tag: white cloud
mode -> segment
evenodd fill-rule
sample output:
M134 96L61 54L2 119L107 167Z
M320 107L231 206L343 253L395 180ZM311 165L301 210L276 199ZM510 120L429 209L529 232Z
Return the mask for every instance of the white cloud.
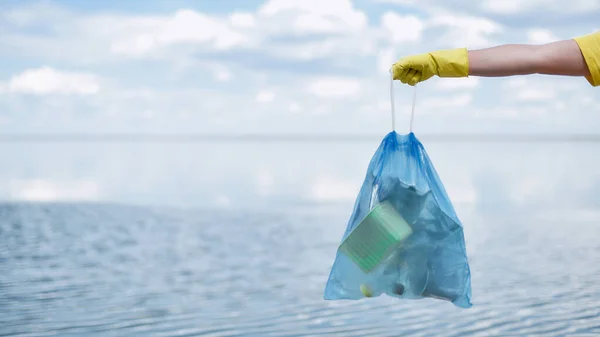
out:
M152 110L148 109L149 110L143 110L145 111L141 112L140 117L144 119L152 119L155 115L155 114Z
M394 2L418 3L421 27L404 10L379 21L381 9L368 8L368 2L361 2L361 7L375 16L361 28L360 11L348 4L357 15L354 23L345 21L344 15L352 18L354 12L330 10L328 0L317 3L306 0L296 9L278 10L271 14L229 12L235 8L228 5L214 13L186 12L164 12L151 15L118 14L116 9L107 14L78 13L74 11L58 20L34 16L17 18L18 25L6 29L2 22L0 44L5 74L19 74L23 69L11 70L23 62L11 63L21 55L34 64L65 65L61 70L85 69L99 76L91 75L96 89L73 83L66 92L98 92L83 98L70 96L34 99L8 94L0 95L0 124L3 115L11 117L0 128L0 132L144 132L234 134L240 131L264 133L339 133L384 134L390 129L389 68L399 57L446 47L488 45L497 41L548 40L550 36L567 36L571 28L550 25L537 28L512 15L507 30L491 20L475 16L456 16L451 13L431 11L427 0ZM584 80L560 78L561 82L535 77L519 77L515 87L503 87L504 79L432 79L418 89L415 129L426 134L472 132L477 129L494 133L529 132L577 132L591 130L599 121L593 91ZM240 173L248 188L226 189L220 187L205 193L209 204L228 207L255 194L284 202L280 194L300 194L318 201L342 201L350 205L357 195L374 146L354 143L347 151L336 145L320 144L313 148L297 148L308 158L317 158L313 169L305 169L299 152L282 159L275 148L253 154L242 149L238 158L256 160L255 165L245 164ZM105 191L102 184L80 180L74 182L42 178L5 184L4 194L14 199L31 200L103 199L118 190ZM465 177L448 170L451 179L446 186L452 200L464 207L480 197L470 180L483 169L478 168ZM400 131L408 129L412 89L397 82L396 125ZM531 202L547 191L534 179L509 190L514 201ZM163 179L173 176L176 160L158 160L171 165L144 165L156 171L156 191L178 184ZM22 163L2 168L9 180L39 164L22 157ZM139 194L135 191L134 181L129 182L124 198L130 201L150 186L144 179L139 181ZM164 155L185 158L185 152L152 147L153 157ZM126 172L119 158L102 161L108 169L93 170L111 175L112 162L118 164L118 172ZM202 165L202 170L228 175L226 162L217 162L212 169ZM243 50L213 54L216 48L225 48L229 45L254 48L247 53ZM56 87L36 80L37 92L57 92ZM138 62L125 61L123 55L139 55L154 60ZM10 91L10 77L6 76L1 84L6 92ZM432 151L442 155L448 151L441 150L434 143ZM468 11L475 13L479 4L473 1ZM110 55L110 45L124 48ZM248 113L239 113L239 105L249 107ZM269 157L275 166L262 166ZM561 22L562 16L557 16L547 22ZM70 174L61 164L59 174ZM562 83L570 84L575 88L565 90ZM467 1L453 0L443 4L462 3ZM303 31L320 33L299 36ZM237 33L245 37L243 41L236 40ZM46 158L32 153L33 159ZM295 3L282 1L281 6ZM187 60L184 67L175 67Z
M208 15L190 10L180 10L175 13L174 17L168 19L161 25L160 30L156 37L158 43L167 45L171 44L191 42L192 43L199 42L199 43L212 41L218 47L225 48L234 45L244 38L242 35L233 31L220 21Z
M391 101L387 100L380 100L375 104L375 108L380 111L384 111L386 112L391 111ZM373 107L370 105L367 107L370 109ZM394 103L396 103L395 101Z
M229 81L232 77L232 75L230 71L226 68L223 68L216 70L214 74L215 78L216 79L221 82L225 82Z
M259 10L260 14L265 17L280 17L283 29L288 21L296 32L333 33L357 31L366 27L367 23L367 16L361 11L355 9L350 0L330 0L326 1L312 0L268 0Z
M355 9L349 0L318 1L273 0L267 2L255 12L232 12L224 15L187 9L181 9L171 14L163 13L151 15L101 14L88 15L79 13L60 7L28 9L27 20L22 19L26 24L53 31L53 35L23 34L4 34L1 47L27 54L42 50L47 56L64 61L67 57L77 62L110 62L124 57L168 60L176 64L203 53L236 49L252 50L266 56L290 59L308 60L336 55L359 56L374 52L378 37L368 25L367 17L362 11ZM332 33L328 36L308 41L285 41L285 37L304 33ZM61 8L60 21L50 14L59 9L54 8ZM69 54L64 53L65 48L69 50Z
M227 49L246 44L250 38L239 30L233 29L232 24L245 29L251 20L243 14L234 15L231 19L231 23L226 20L189 9L178 10L173 16L152 17L148 18L140 17L124 17L119 19L120 25L115 26L113 33L116 41L112 42L110 49L113 53L135 56L139 56L175 45L186 44L207 45L217 49Z
M377 56L377 61L378 69L381 73L385 73L389 75L389 72L392 65L396 62L399 57L400 56L397 56L394 49L392 48L387 48L380 51Z
M275 94L271 91L267 90L263 90L259 92L256 97L256 101L262 103L267 103L272 102L275 98Z
M554 86L539 82L526 77L511 77L505 82L505 86L508 92L512 93L517 101L530 102L542 102L553 99L557 96L557 92Z
M454 90L475 89L480 83L480 78L471 76L473 77L459 78L441 78L437 79L436 87L441 90L447 91Z
M50 21L60 22L69 17L69 11L62 7L57 6L49 2L39 2L31 3L23 6L16 6L11 8L11 6L3 7L3 11L0 13L0 17L3 19L3 23L8 23L13 24L19 27L27 27L31 25L43 23Z
M464 107L468 105L472 102L473 98L472 94L468 93L464 93L466 94L462 94L451 96L430 98L426 100L422 103L423 108L428 109L436 109L443 108L460 107Z
M517 89L532 86L533 84L530 78L526 77L518 76L514 76L507 78L505 81L504 86L511 89Z
M477 17L455 14L450 15L446 14L432 16L426 23L426 28L436 28L440 27L445 29L446 33L440 35L439 40L444 42L446 46L475 48L487 46L491 44L493 40L490 40L489 35L500 33L504 30L503 26L489 19L482 17Z
M414 4L418 2L417 0L374 0L372 1L383 3L404 4Z
M253 14L249 13L234 13L229 16L229 20L232 26L238 28L251 28L255 26L256 24L256 20Z
M547 29L530 29L527 34L528 38L528 42L532 44L543 44L553 42L559 40L559 38L553 35L551 31Z
M34 130L31 125L12 118L22 111L31 111L31 124L50 121L42 111L63 111L63 120L48 124L54 130L81 130L78 119L69 117L84 110L102 131L129 130L143 116L149 117L134 127L173 132L190 129L192 124L201 124L202 131L226 132L250 128L257 132L271 132L281 127L296 132L305 132L314 126L314 114L320 114L319 131L337 128L359 132L375 132L380 125L388 125L389 67L401 57L442 48L457 47L477 48L503 42L527 39L539 41L569 34L559 26L529 26L523 21L505 28L494 21L476 14L480 7L474 0L451 0L452 4L471 3L471 15L455 14L449 4L430 6L431 0L412 1L420 10L385 12L391 5L372 10L367 2L358 7L346 0L324 1L273 0L254 11L241 12L232 7L213 12L184 9L147 15L133 15L112 10L106 14L80 13L64 5L59 15L47 8L37 8L33 15L27 6L12 20L3 20L0 48L9 54L7 61L26 55L39 64L65 64L65 70L88 68L99 77L91 76L90 85L73 84L60 89L43 81L33 81L34 90L23 84L12 86L14 90L44 92L98 93L84 98L51 96L43 100L25 100L17 95L0 95L0 109L11 115L11 120L0 127L3 131L16 124L24 130ZM508 88L499 95L495 85L504 83L504 79L488 80L473 77L464 79L433 79L420 90L418 106L456 112L467 105L471 111L484 111L476 123L495 122L489 106L521 116L527 115L535 130L553 130L558 118L550 113L544 123L533 124L538 116L527 113L535 104L547 109L545 100L553 96L552 111L564 107L581 106L577 113L589 113L595 108L592 103L573 105L576 90L580 98L592 93L584 93L587 83L568 78L517 88ZM255 108L286 112L279 114L251 114L242 118L233 113L240 102L253 103L258 101L269 104L252 104ZM398 83L399 93L396 98L398 110L410 105L411 90ZM424 125L430 133L451 118L447 115ZM12 91L8 76L0 86L3 93ZM573 117L573 128L589 128L590 123L579 122ZM129 55L151 59L133 63L124 57ZM477 89L477 102L472 98L473 89ZM229 89L213 82L227 82ZM574 89L562 89L565 84L573 85ZM362 10L371 15L368 21ZM227 51L218 48L240 48ZM483 101L487 107L478 106Z
M382 25L384 29L393 43L408 42L416 42L420 40L424 26L422 21L417 17L412 15L402 16L392 12L387 12L382 17Z
M97 200L100 195L100 187L94 180L73 180L61 181L41 179L35 179L33 180L14 180L9 182L9 196L11 200L26 201L80 201Z
M361 87L360 83L358 80L350 78L332 77L326 77L315 80L309 84L308 89L310 93L316 96L334 98L341 98L356 95L359 91Z
M342 36L324 37L320 39L302 41L298 41L293 43L271 44L265 43L261 50L273 56L290 60L299 60L303 61L312 60L325 60L330 61L334 60L337 65L350 64L353 60L362 56L369 56L375 53L377 41L373 36L361 32L354 36Z
M483 8L489 11L498 13L509 14L516 13L522 10L526 6L523 1L517 0L504 0L500 1L496 0L488 0L483 2ZM535 0L528 0L533 1Z
M542 12L546 13L551 12L563 14L582 13L589 12L600 9L600 3L594 0L570 0L566 6L563 1L553 0L529 0L525 1L517 0L455 0L448 1L436 0L371 0L377 3L388 3L414 7L430 12L463 9L467 8L472 12L482 11L485 13L490 13L507 15L512 14L527 13L538 14Z
M18 75L13 76L5 87L7 91L18 93L25 93L42 95L49 94L62 94L66 95L73 94L78 94L82 95L95 94L100 90L100 87L97 78L91 74L65 71L61 71L48 67L33 69L29 69Z
M295 102L291 102L289 106L290 113L291 112L296 113L302 110L302 108L299 104Z
M563 13L581 13L588 12L600 9L600 3L594 0L570 0L567 5L565 2L554 0L530 0L526 1L514 0L488 0L481 2L481 6L485 11L503 14L512 14L526 12L538 12L542 11L547 12L549 11Z
M519 101L525 101L534 102L538 101L542 102L545 101L550 100L556 97L556 93L552 90L546 90L538 88L526 88L518 90L515 97Z

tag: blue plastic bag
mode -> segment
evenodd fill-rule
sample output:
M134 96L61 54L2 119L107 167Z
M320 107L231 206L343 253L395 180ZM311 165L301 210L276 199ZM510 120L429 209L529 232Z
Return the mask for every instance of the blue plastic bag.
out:
M449 301L462 308L471 308L471 280L462 225L424 148L412 131L404 136L392 130L382 141L372 159L342 240L342 244L358 225L363 222L378 205L385 204L394 208L408 226L409 235L390 251L386 251L387 257L371 271L365 272L355 261L338 249L325 289L324 296L325 300L356 299L379 296L383 294L403 299L437 298ZM368 233L364 231L358 239L370 243L364 236Z

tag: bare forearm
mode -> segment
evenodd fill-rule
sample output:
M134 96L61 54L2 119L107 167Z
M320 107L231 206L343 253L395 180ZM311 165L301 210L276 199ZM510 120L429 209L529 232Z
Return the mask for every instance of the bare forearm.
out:
M468 51L469 65L469 75L493 77L532 74L564 75L571 76L587 76L589 72L578 45L574 40L565 40L541 45L508 44L479 50Z

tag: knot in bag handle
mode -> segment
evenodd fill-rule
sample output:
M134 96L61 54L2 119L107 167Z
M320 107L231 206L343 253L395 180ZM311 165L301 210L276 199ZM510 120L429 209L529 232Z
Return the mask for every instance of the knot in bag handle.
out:
M391 103L392 125L392 131L395 131L395 112L394 89L394 85L393 72L391 68L390 71L390 97ZM416 84L414 87L413 94L411 114L410 121L410 128L409 130L412 134L413 128L414 114L416 103L416 95L417 89Z

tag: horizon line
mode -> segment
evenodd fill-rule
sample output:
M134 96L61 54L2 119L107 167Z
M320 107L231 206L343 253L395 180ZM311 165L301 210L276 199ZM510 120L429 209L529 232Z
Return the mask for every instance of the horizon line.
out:
M69 141L84 142L238 142L242 141L259 142L324 142L351 141L356 142L381 140L386 134L326 134L292 133L285 134L269 133L258 133L216 134L194 133L181 134L169 133L108 133L88 134L70 133L60 134L56 133L40 134L0 134L0 142L65 142ZM460 142L467 141L488 141L495 142L499 141L520 142L600 142L600 133L588 134L578 133L566 134L540 134L480 133L445 133L417 134L418 139L435 142L444 141Z

